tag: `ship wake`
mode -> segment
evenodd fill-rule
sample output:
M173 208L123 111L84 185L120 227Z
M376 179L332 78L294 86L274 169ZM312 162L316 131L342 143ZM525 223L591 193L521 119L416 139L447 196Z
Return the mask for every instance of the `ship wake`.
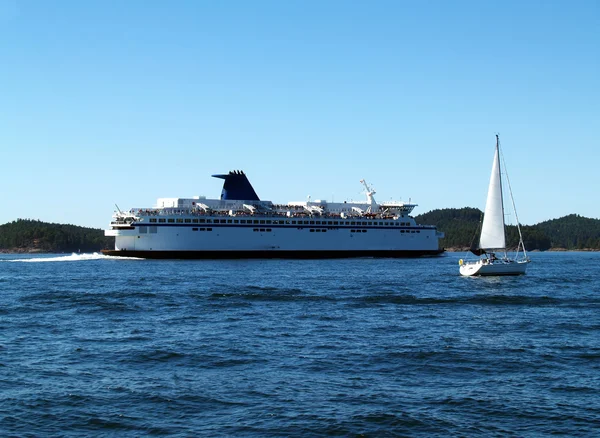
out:
M129 257L127 258L121 257L104 255L100 253L95 252L93 253L73 253L70 255L51 257L40 256L40 257L27 258L7 260L3 260L6 262L20 262L29 263L52 262L71 262L95 260L144 260L140 258Z

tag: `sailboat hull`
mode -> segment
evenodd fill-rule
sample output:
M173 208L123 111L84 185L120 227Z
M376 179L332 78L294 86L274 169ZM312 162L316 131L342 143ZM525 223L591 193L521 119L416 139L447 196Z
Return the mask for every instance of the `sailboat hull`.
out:
M484 259L476 262L462 264L460 267L460 274L464 276L501 276L522 275L526 273L528 261L500 260L492 262Z

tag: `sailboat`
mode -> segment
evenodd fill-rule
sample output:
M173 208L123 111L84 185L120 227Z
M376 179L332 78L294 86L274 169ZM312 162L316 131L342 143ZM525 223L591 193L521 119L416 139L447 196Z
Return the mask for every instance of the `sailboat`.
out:
M519 235L519 243L514 258L510 258L507 253L506 246L504 213L503 192L500 159L500 147L499 136L496 134L496 144L486 204L479 242L479 246L471 249L471 252L480 257L475 261L459 261L461 276L484 276L517 275L525 274L527 266L530 261L527 255L524 244L508 177L506 177Z

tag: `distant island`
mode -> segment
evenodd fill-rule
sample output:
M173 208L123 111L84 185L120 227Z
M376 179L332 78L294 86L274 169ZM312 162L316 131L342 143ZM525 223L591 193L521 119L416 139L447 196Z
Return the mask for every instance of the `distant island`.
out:
M600 251L600 220L583 217L575 214L571 214L558 219L554 219L542 222L535 225L520 225L526 249L530 251L538 250L543 251L551 250L558 251L564 250L593 251ZM466 250L473 245L477 245L477 237L483 214L482 210L466 207L458 209L438 209L416 216L416 220L418 224L436 225L439 230L445 232L445 238L440 240L440 245L450 251L457 251ZM507 226L506 235L507 243L509 248L516 248L518 241L518 233L517 226Z
M73 225L51 223L27 219L18 219L0 226L0 253L50 253L97 252L101 250L114 248L114 237L106 237L103 230ZM560 218L547 221L534 225L521 227L525 244L528 251L566 250L591 251L600 251L600 220L588 218L573 214ZM445 238L440 240L440 245L449 251L464 251L477 242L476 237L483 213L480 209L466 207L459 209L439 209L415 216L417 224L436 225L439 230L445 232ZM507 231L507 240L510 247L516 247L518 240L517 226L508 226Z
M37 220L21 219L0 226L0 253L58 253L97 252L103 249L114 248L114 237L105 237L103 229L98 229L65 224L48 223Z

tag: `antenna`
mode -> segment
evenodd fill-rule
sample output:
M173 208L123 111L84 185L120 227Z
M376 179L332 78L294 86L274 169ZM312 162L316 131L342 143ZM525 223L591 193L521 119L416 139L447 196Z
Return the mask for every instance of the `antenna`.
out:
M371 186L369 186L365 180L361 178L360 182L364 185L366 192L367 198L367 202L370 204L376 203L373 197L374 193L375 195L376 193L375 189Z
M115 205L119 213L122 214L122 212L116 203L115 204Z

